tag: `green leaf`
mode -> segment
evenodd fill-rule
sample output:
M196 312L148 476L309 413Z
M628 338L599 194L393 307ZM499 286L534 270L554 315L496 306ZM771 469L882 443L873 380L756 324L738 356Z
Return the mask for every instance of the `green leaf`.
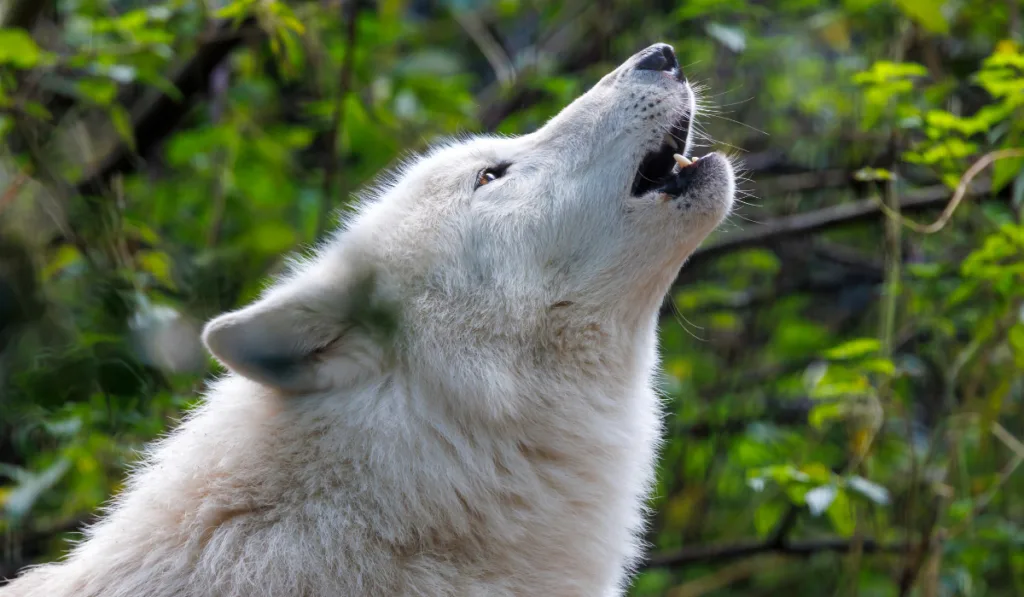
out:
M96 104L105 106L110 104L117 95L117 85L113 81L102 79L91 78L79 81L75 83L75 88L79 94L91 102Z
M939 263L912 263L906 265L906 271L913 276L921 278L937 278L944 270L944 265Z
M781 268L781 261L774 251L764 249L751 249L740 253L740 260L743 266L749 269L770 274L776 274Z
M1008 342L1014 353L1015 363L1019 366L1024 366L1024 323L1018 323L1011 328L1008 334Z
M819 430L823 429L827 423L837 420L841 420L846 417L847 409L843 403L839 402L827 402L821 404L815 405L811 410L808 416L808 421L811 426Z
M252 6L256 4L256 0L234 0L216 11L215 17L225 19L233 18L240 20L245 17Z
M256 228L247 236L253 249L263 254L275 254L290 249L296 241L294 228L282 222L267 221Z
M854 377L848 379L826 380L815 387L810 393L812 398L820 400L827 399L840 399L852 397L869 395L872 391L872 387L869 380L863 375L858 374Z
M932 33L946 34L949 30L949 25L942 11L944 0L896 0L896 3L904 14Z
M1024 157L1019 158L1010 158L997 161L992 165L992 193L997 193L1013 180L1024 174Z
M940 136L952 132L957 132L969 136L984 131L989 125L981 119L964 118L943 110L931 110L926 113L925 118L927 125L940 131Z
M26 30L18 28L5 28L0 30L0 65L10 65L16 68L29 69L50 61L51 55L40 48Z
M172 268L172 260L166 253L155 251L141 251L136 256L137 262L141 270L149 274L163 285L169 288L175 288L174 280L171 274Z
M854 179L860 181L886 181L895 179L895 174L887 169L879 168L862 168L854 173Z
M879 351L881 347L880 341L875 338L859 338L847 342L826 351L823 356L832 360L845 360L862 357Z
M789 506L788 504L777 501L768 501L763 503L755 510L754 517L755 528L758 536L763 538L767 536L777 527L780 520Z
M853 82L858 84L878 86L887 83L898 84L887 88L887 96L897 92L903 92L912 90L912 86L901 85L897 83L909 83L906 79L916 77L925 77L928 73L927 68L920 64L907 62L894 62L881 60L874 62L869 70L857 73L853 77Z
M805 355L814 351L823 349L830 341L830 331L823 326L809 320L793 320L784 325L778 326L774 332L770 349L780 356L787 357L793 357Z
M35 101L26 101L22 106L22 110L27 114L37 119L44 121L49 121L52 117L52 115L44 105Z
M804 484L788 484L783 488L792 505L801 506L805 505L805 497L809 490L808 486Z
M658 569L657 568L647 570L637 575L631 590L638 596L644 596L663 595L667 594L675 584L675 580L672 571L665 569Z
M857 364L857 368L868 373L875 373L887 376L892 376L896 374L896 369L894 364L891 360L882 358L877 358L875 359L869 359Z
M130 115L120 104L114 104L109 107L107 112L116 131L125 143L134 151L136 150L135 139Z
M930 141L918 144L914 150L905 152L903 156L908 162L928 165L935 164L948 160L957 160L969 157L976 153L979 148L978 144L953 137L944 137L935 142ZM953 177L955 187L955 182L959 180L959 176Z
M854 517L853 506L847 494L844 490L838 489L826 513L831 522L833 527L838 534L847 537L852 536L855 529L855 521Z

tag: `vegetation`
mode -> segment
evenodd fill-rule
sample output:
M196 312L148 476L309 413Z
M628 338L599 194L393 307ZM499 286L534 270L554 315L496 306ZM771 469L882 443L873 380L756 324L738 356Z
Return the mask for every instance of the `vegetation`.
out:
M651 556L632 590L635 595L1024 596L1024 251L1024 7L1019 0L651 0L347 1L219 0L10 0L0 4L0 456L0 576L61 555L73 533L114 493L143 443L158 436L192 405L213 370L196 337L203 320L251 300L289 252L310 244L333 225L332 212L402 153L454 132L529 132L630 54L656 40L673 43L691 79L704 85L706 143L740 156L747 166L747 204L690 260L665 308L661 332L670 418L650 535Z

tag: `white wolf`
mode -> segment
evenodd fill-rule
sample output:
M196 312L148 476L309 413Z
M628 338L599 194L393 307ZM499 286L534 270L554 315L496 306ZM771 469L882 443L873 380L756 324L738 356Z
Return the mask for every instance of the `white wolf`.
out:
M412 161L363 203L341 232L252 305L214 319L203 332L207 348L232 372L213 386L202 405L152 450L124 490L64 561L31 569L0 591L3 597L311 597L458 596L605 597L621 595L637 562L661 430L659 398L653 388L658 307L684 260L732 208L735 176L727 159L715 152L688 165L690 127L697 105L670 46L660 43L637 53L536 132L516 138L479 137L450 143Z

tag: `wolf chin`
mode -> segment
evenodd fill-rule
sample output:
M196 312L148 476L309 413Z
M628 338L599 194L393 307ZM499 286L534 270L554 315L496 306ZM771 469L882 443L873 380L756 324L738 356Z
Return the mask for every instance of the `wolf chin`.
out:
M642 535L661 431L660 401L652 382L657 368L656 327L660 304L685 259L730 211L734 195L734 169L716 152L689 163L691 129L697 103L671 47L660 43L635 54L533 134L517 137L478 137L449 142L409 161L363 200L338 233L294 266L255 303L210 321L202 337L209 351L228 369L181 425L151 448L122 491L63 561L29 569L0 591L3 597L301 597L466 596L612 597L621 595L642 553Z

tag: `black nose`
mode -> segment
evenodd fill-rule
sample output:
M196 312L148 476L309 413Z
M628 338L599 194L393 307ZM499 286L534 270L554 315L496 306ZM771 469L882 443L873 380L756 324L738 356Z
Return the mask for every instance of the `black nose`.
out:
M636 70L666 71L670 71L678 67L678 63L673 49L669 44L660 43L649 47L645 50L645 54L636 65Z

